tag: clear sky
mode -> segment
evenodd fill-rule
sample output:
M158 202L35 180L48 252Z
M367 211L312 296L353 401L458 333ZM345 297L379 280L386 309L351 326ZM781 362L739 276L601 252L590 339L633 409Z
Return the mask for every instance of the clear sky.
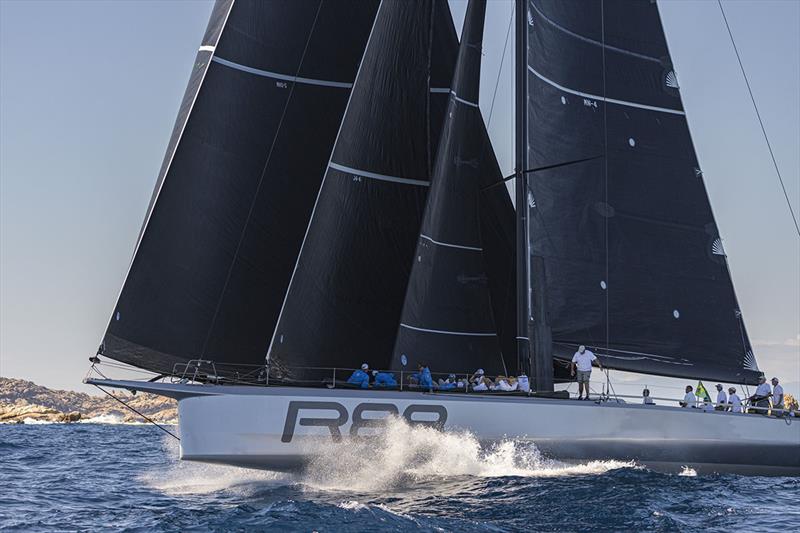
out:
M0 0L0 376L26 378L51 387L81 389L80 381L98 345L121 286L211 6L210 1L32 1ZM779 374L795 393L800 381L800 248L716 1L668 0L659 3L696 147L731 266L734 281L760 367L769 375ZM737 0L723 3L796 213L800 213L800 2ZM487 18L481 105L505 172L513 167L513 26L502 70L500 64L512 9L509 0L490 0ZM456 26L461 28L466 0L451 0ZM631 376L618 375L620 385Z

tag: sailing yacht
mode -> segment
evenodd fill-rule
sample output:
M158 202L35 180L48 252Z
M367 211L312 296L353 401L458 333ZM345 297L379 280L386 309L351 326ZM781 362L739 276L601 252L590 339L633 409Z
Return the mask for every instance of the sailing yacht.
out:
M747 333L688 127L656 2L643 0L518 0L516 10L516 172L503 177L478 104L486 0L469 0L460 45L446 0L311 0L304 2L218 0L212 12L125 281L97 355L155 373L147 381L88 378L96 386L149 392L178 399L182 459L278 470L301 468L335 443L376 434L393 417L444 431L469 430L485 443L511 437L532 442L547 456L562 460L621 459L666 469L800 474L800 419L616 402L579 402L553 391L578 345L589 345L607 369L751 385L761 376ZM440 373L466 376L479 367L491 375L530 375L534 393L419 390L405 379L421 363ZM398 388L353 388L344 380L365 361L400 378ZM514 177L515 204L505 184Z

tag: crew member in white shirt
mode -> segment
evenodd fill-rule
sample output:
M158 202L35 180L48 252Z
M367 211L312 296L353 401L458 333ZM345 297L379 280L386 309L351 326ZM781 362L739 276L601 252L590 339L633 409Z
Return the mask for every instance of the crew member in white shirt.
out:
M742 413L743 411L742 404L741 400L736 393L736 389L733 387L728 388L728 402L730 411L734 413Z
M644 388L642 393L643 399L643 405L655 405L653 398L650 395L650 390L646 388Z
M770 407L769 397L772 396L771 389L764 376L761 376L757 379L759 384L754 395L749 398L751 405L755 405L758 409L754 411L758 414L767 415Z
M718 392L715 408L715 410L721 411L725 411L727 409L728 405L727 406L728 401L727 396L721 384L717 384L716 388Z
M773 377L771 381L773 387L772 394L772 401L773 409L784 409L784 392L782 387L779 383L778 377ZM774 414L780 415L783 413L775 413Z
M681 407L688 408L696 408L697 399L693 391L693 386L688 385L685 390L686 392L684 398L680 403Z
M597 361L599 367L602 371L602 365L597 357L589 350L587 350L585 346L581 345L573 356L572 361L571 375L575 377L577 369L577 377L579 393L578 400L589 400L589 385L593 362ZM585 399L583 396L585 388Z

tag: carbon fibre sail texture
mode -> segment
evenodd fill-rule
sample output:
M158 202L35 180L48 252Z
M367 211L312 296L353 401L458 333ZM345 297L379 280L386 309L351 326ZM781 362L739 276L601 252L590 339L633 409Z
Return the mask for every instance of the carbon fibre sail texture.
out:
M414 258L392 362L393 369L416 369L417 363L425 363L436 371L470 372L482 367L491 375L506 373L500 331L507 325L509 355L513 355L515 325L513 320L514 290L514 211L485 128L478 103L483 32L486 0L469 0L443 131L439 144L431 187ZM488 261L500 261L503 268L490 274ZM493 294L491 282L505 291ZM503 320L508 312L510 323Z
M275 377L297 376L296 367L335 367L354 368L368 360L373 368L387 368L390 363L416 243L432 173L432 166L447 102L458 43L447 3L443 0L384 0L381 4L312 217L270 351L270 371Z
M101 353L114 359L157 372L169 373L175 364L199 357L223 364L248 365L263 364L315 200L378 6L378 1L306 0L287 2L249 0L219 0L214 7L181 107L151 202L126 279L101 346Z
M527 38L528 115L526 167L529 171L527 197L529 262L543 262L543 279L530 279L531 287L543 287L548 311L547 317L530 316L531 321L546 320L552 331L554 358L569 359L580 343L592 347L607 367L651 374L735 382L753 382L759 374L737 302L724 253L686 121L675 75L655 2L627 0L582 1L576 0L528 0ZM553 165L563 165L547 170L534 170Z

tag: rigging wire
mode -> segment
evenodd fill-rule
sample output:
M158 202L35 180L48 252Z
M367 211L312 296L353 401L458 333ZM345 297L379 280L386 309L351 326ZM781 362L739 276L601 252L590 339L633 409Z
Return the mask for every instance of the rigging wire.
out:
M147 416L137 410L124 401L113 394L109 392L97 384L92 384L97 388L127 408L174 438L180 442L181 438L176 435L170 431Z
M728 33L750 97L752 103L763 135L769 152L784 196L798 236L800 238L800 225L799 225L782 177L770 142L753 93L749 80L747 76L727 18L721 0L717 0Z
M509 40L510 32L514 18L514 14L516 6L512 1L512 7L508 25L500 64L496 80L488 118L486 127L488 131L492 119L494 107L499 85L500 78L503 71L504 60L506 55L507 47Z

